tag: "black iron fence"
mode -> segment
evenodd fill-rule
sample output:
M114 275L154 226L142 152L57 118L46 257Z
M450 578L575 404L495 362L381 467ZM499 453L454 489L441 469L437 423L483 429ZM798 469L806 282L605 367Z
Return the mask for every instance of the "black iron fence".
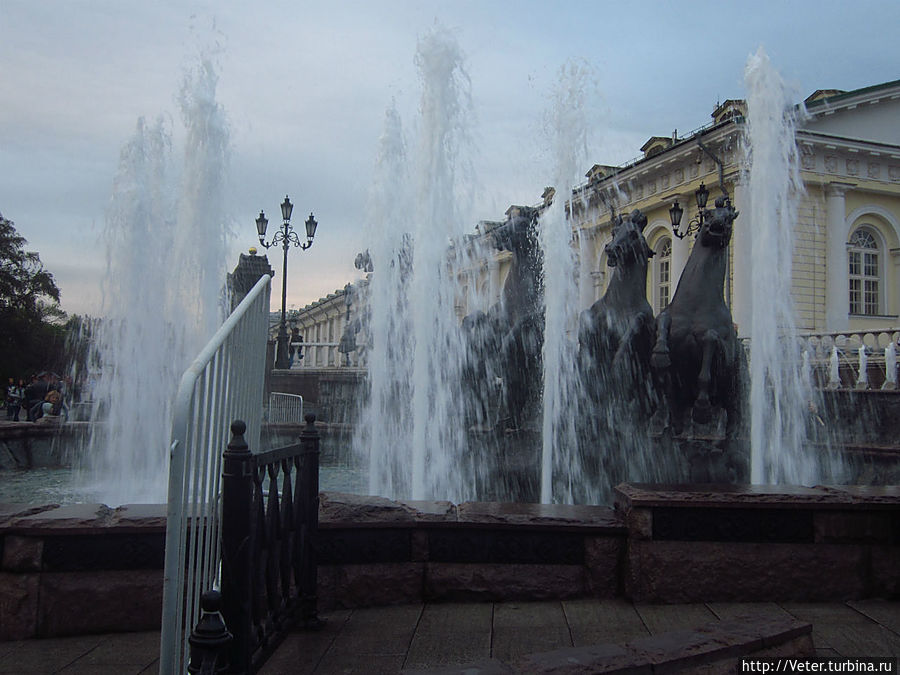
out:
M315 551L318 526L318 503L319 435L314 426L315 416L310 414L297 444L253 455L244 438L245 424L240 420L231 424L232 438L223 456L221 600L209 604L195 633L197 641L192 634L191 672L206 672L253 673L260 667L292 628L298 625L307 629L320 629L316 596L317 572ZM210 628L211 615L219 611L232 639L226 640ZM209 636L209 654L203 638Z

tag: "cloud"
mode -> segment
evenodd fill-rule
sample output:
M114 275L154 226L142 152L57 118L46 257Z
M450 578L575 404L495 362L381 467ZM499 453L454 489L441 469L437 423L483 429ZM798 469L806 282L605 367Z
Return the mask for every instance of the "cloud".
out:
M215 60L219 77L217 96L228 117L232 132L230 217L236 232L228 269L236 263L237 253L256 243L253 221L261 207L272 215L287 192L303 216L314 210L321 227L313 250L291 254L290 295L299 306L339 288L356 274L351 260L365 245L366 200L385 108L393 97L411 134L419 102L419 84L414 59L417 40L438 20L459 39L471 79L475 119L475 203L467 205L472 221L500 218L510 203L535 203L552 175L539 122L561 64L580 57L596 66L597 93L590 163L619 163L634 157L648 136L685 133L706 123L716 101L742 96L742 72L747 56L764 43L775 65L806 94L820 87L854 88L895 79L900 47L893 32L900 21L900 3L865 1L863 10L848 13L842 1L761 2L750 9L721 2L638 3L471 0L413 0L245 3L228 0L161 0L154 2L59 3L48 0L4 0L0 39L0 158L6 171L0 186L0 212L13 219L61 282L64 308L79 312L87 298L99 296L98 240L121 146L131 137L137 117L169 116L177 139L181 122L175 100L184 73L202 53Z

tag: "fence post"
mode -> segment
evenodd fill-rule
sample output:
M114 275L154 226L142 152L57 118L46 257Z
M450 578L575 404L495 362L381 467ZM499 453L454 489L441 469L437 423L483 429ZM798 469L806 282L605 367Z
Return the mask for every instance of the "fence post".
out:
M215 675L226 671L228 666L227 657L227 649L232 637L228 631L220 611L221 607L221 595L219 591L212 590L205 593L201 596L201 616L196 626L189 637L190 651L190 662L188 668L188 673L203 675Z
M298 584L301 596L301 614L300 618L304 628L308 630L317 630L323 628L324 622L317 616L317 556L319 492L319 450L320 436L315 427L315 414L305 415L306 425L300 435L301 455L300 469L301 501L303 508L300 530L300 578Z
M222 497L222 613L226 624L234 635L230 647L230 672L249 672L252 654L251 643L251 592L251 564L252 468L250 462L252 455L244 437L246 425L243 421L237 420L231 423L232 438L223 454Z

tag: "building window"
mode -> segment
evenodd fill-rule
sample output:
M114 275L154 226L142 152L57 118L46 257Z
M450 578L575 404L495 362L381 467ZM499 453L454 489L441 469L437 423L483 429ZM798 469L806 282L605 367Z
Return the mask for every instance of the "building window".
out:
M849 310L851 315L861 315L874 316L880 314L880 252L878 242L874 233L869 228L861 227L854 231L848 243L849 281Z
M672 242L669 237L664 237L657 244L656 251L656 255L654 259L656 270L656 294L655 303L657 312L661 311L667 307L671 298L671 260Z

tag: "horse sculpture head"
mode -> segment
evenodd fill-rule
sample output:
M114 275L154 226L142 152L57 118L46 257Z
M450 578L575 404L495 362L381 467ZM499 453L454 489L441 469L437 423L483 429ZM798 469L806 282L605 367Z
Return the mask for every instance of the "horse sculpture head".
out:
M647 217L639 210L634 210L630 215L624 218L620 216L617 217L612 230L612 239L604 249L607 256L607 265L613 267L639 261L645 262L655 254L647 243L643 235L643 230L647 224Z
M538 249L536 228L537 212L529 209L522 215L517 215L510 218L502 225L492 231L494 247L498 250L508 250L515 254L517 258L530 259Z
M698 242L703 246L713 248L723 248L727 246L732 235L734 221L738 214L726 197L721 196L716 199L715 208L708 210L702 226L698 234Z

